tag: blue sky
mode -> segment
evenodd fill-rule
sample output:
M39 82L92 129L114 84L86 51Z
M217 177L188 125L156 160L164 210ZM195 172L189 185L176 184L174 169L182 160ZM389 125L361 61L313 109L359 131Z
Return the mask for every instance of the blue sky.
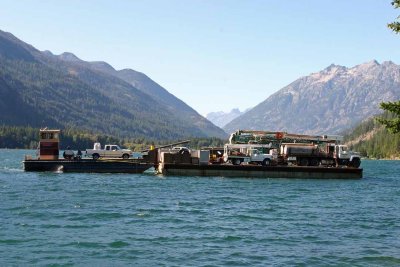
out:
M49 50L56 54L68 51L87 61L103 60L117 69L130 68L144 73L202 114L221 110L228 111L236 106L242 110L256 105L278 90L300 77L320 70L333 63L350 67L375 59L380 62L390 60L400 65L400 36L391 32L385 25L400 15L400 10L393 9L389 0L299 0L295 1L257 0L219 0L117 1L72 0L66 1L0 0L0 29L14 34L19 38L41 50Z

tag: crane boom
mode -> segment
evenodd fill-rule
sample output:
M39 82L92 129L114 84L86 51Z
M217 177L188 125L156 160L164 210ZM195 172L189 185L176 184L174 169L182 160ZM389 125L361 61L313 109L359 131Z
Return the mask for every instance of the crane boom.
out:
M276 143L283 143L281 142L290 143L333 143L338 144L343 140L343 136L333 135L307 135L295 134L284 132L265 131L243 130L239 130L231 134L229 141L232 144L249 144L253 143L257 144Z

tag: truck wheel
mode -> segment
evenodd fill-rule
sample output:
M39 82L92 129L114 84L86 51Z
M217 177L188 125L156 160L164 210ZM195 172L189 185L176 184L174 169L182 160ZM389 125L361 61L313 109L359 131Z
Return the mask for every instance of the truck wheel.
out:
M100 155L96 153L92 155L93 159L96 160L100 158Z
M353 159L350 163L349 165L355 168L358 168L359 167L361 163L360 158L353 158Z
M239 159L233 159L232 162L233 165L240 165L241 164L241 160Z
M127 154L123 154L122 158L125 159L129 159L129 155Z
M186 149L180 149L178 153L182 155L189 154L189 151Z
M318 159L311 159L310 164L312 166L319 166L319 162L320 163Z
M271 163L270 159L267 159L267 158L263 160L262 165L265 166L270 166L271 164Z
M309 160L306 158L301 158L299 161L299 165L302 166L308 166L309 164Z

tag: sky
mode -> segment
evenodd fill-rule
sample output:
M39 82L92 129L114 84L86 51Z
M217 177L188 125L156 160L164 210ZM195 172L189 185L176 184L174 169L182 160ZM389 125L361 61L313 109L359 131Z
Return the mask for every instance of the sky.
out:
M55 54L70 52L87 61L105 61L117 69L130 68L145 74L203 115L215 111L230 111L233 107L242 110L255 106L280 89L299 78L321 70L332 64L350 67L376 59L381 62L390 60L400 65L400 37L389 30L386 25L400 15L400 10L393 9L390 0L300 0L292 1L258 0L117 0L110 1L90 0L47 1L43 0L0 0L0 30L9 32L40 50L49 50Z

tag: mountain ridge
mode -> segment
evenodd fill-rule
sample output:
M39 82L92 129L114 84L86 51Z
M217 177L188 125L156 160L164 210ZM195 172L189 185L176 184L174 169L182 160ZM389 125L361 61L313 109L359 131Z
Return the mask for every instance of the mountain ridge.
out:
M320 71L298 79L276 92L249 111L227 124L224 129L227 133L240 129L284 131L307 134L336 134L347 128L352 126L366 118L379 113L379 102L400 99L400 67L391 61L386 61L379 64L375 59L366 63L349 68L333 64Z
M0 31L0 76L4 89L0 90L1 96L6 99L10 96L10 92L14 92L12 101L20 103L23 109L36 111L36 118L28 122L30 126L71 127L122 137L136 136L157 139L174 139L192 136L203 137L226 137L224 131L220 129L194 111L190 114L174 114L175 107L171 104L166 102L162 103L151 95L135 87L130 83L111 73L114 68L106 62L87 62L80 59L68 51L60 55L55 55L49 51L40 51L9 33ZM14 118L12 122L2 119L1 123L13 123L17 125L27 125L22 115ZM6 109L3 118L12 117ZM191 122L196 121L197 125Z
M222 128L234 119L242 115L249 110L251 109L249 108L242 112L238 109L240 108L233 108L232 110L228 112L220 111L215 112L211 112L206 115L206 118L210 121L215 125Z
M131 69L127 69L117 70L107 63L103 61L91 61L87 62L82 60L75 55L69 52L65 52L55 57L60 58L65 61L85 66L93 70L102 72L102 73L116 77L126 82L143 93L148 95L157 101L167 106L169 110L182 119L189 116L193 119L188 120L187 122L212 133L219 137L224 137L223 129L220 131L213 128L206 118L202 117L199 113L189 106L184 102L169 92L145 74Z

